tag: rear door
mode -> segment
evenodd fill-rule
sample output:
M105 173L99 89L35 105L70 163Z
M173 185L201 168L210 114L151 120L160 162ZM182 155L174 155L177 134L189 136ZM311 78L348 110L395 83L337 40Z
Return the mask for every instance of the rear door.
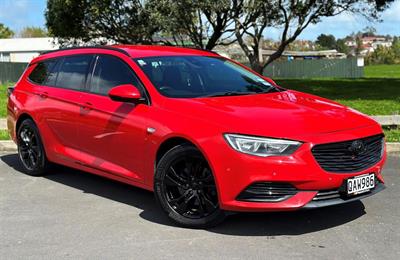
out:
M85 107L81 109L78 127L78 132L80 147L82 154L81 160L85 165L108 173L140 182L144 182L143 168L146 157L144 146L146 137L146 115L149 108L148 104L137 104L112 101L107 95L110 89L116 86L124 84L131 84L137 87L144 96L145 94L143 85L127 63L115 56L105 54L96 56L90 81L89 82L87 92L82 95L81 102Z
M85 87L88 74L94 55L74 55L62 57L55 59L51 69L47 76L45 81L37 92L40 101L35 104L41 107L42 128L46 131L45 138L47 143L45 147L50 148L49 157L56 156L55 160L68 160L75 161L79 160L79 146L77 132L77 121L80 117L81 106L80 102L81 92Z

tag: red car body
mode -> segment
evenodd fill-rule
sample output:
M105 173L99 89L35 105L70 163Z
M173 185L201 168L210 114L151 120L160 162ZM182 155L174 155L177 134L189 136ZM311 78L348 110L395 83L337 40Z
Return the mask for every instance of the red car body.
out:
M29 117L37 124L49 161L86 171L153 191L155 163L158 159L158 153L170 144L185 140L196 146L205 157L213 172L218 193L219 207L224 210L237 211L283 211L318 206L313 200L319 191L338 189L346 179L372 172L383 185L382 170L386 156L384 151L380 160L369 167L360 171L345 173L328 172L321 167L313 155L312 150L316 145L353 140L382 134L382 129L374 120L343 105L312 95L290 90L257 95L195 98L170 98L162 96L136 62L131 58L186 55L219 57L214 53L191 49L149 46L120 46L112 48L87 48L59 51L42 55L34 60L22 76L10 96L8 106L8 125L10 134L16 142L16 130L21 119ZM151 100L151 104L130 105L110 100L107 96L34 84L27 78L38 62L60 56L78 54L105 54L114 56L127 63L144 85ZM268 137L300 141L302 145L293 154L286 156L259 157L238 152L228 145L224 138L223 133L235 133L252 136ZM297 193L285 200L274 202L240 201L236 198L246 187L256 182L285 182L296 188Z

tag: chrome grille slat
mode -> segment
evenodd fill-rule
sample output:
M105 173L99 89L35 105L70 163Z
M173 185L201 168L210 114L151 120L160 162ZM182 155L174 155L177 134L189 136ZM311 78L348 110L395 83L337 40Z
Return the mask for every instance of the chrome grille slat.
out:
M376 135L376 136L336 143L321 144L313 147L312 150L313 155L316 160L323 169L329 172L342 173L346 173L357 172L369 168L378 162L381 158L383 146L383 135ZM365 150L356 156L350 152L350 147L355 140L359 140L363 142L365 146Z

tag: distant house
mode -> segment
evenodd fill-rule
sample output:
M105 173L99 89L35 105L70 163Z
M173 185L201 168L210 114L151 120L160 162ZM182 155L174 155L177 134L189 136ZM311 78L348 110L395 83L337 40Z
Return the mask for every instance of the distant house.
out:
M59 48L58 44L54 43L54 38L45 37L43 38L18 38L4 39L0 39L0 62L24 62L26 63L30 61L35 57L46 51L54 50Z
M282 54L283 57L287 57L291 59L344 59L348 56L346 54L338 52L337 50L323 50L321 51L284 51ZM264 50L263 49L262 54L265 58L271 55L276 51L274 50Z

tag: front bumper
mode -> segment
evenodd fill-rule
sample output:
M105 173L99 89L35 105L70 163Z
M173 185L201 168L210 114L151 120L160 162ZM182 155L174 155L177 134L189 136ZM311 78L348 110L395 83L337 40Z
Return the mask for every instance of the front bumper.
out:
M264 212L269 211L290 211L305 208L313 208L339 204L361 199L374 194L384 189L384 181L381 173L386 157L386 152L380 161L367 169L353 173L333 173L323 170L319 165L312 154L311 149L316 144L345 141L378 134L382 131L378 127L367 127L349 131L315 137L313 142L305 142L292 156L261 157L253 156L240 153L229 147L224 140L215 140L211 147L223 147L219 149L213 149L205 151L206 156L214 172L219 197L220 207L225 210L232 211ZM339 198L334 200L318 201L313 201L319 191L339 189L346 179L373 172L379 182L373 191L348 199ZM287 183L296 188L297 193L281 201L267 202L241 201L237 197L250 185L258 182Z
M348 203L351 202L366 198L375 194L385 189L386 188L384 184L380 183L376 186L376 187L369 192L367 193L360 194L360 195L348 198L344 198L342 197L315 201L313 200L305 205L300 209L311 209L324 207L331 206Z

